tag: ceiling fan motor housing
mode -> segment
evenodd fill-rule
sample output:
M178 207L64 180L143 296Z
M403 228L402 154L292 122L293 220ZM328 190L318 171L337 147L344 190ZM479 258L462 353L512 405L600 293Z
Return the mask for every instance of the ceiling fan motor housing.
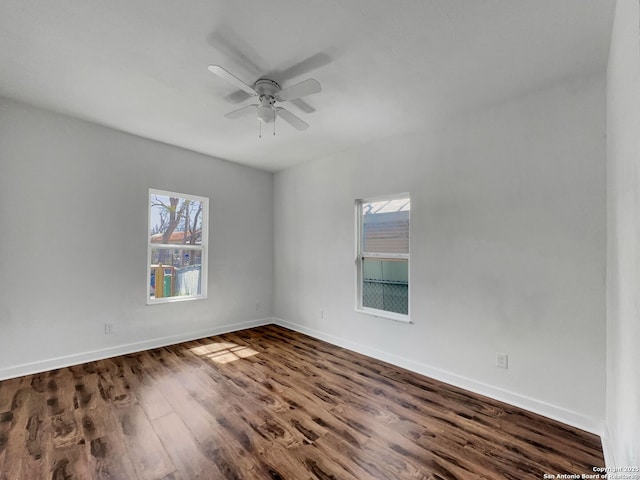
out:
M254 88L259 95L260 104L257 108L257 117L264 123L272 123L275 119L276 113L273 106L276 100L275 96L281 89L277 83L268 79L259 79L255 84Z
M267 79L260 79L255 82L254 89L257 93L261 96L265 95L273 97L282 89L279 84L274 81Z

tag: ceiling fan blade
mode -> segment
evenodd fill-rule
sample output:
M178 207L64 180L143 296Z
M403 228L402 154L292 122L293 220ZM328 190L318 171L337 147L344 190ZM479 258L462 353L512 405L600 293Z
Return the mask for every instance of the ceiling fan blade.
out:
M305 101L301 99L295 99L290 102L304 112L307 113L311 113L315 112L315 108L310 105Z
M283 83L290 79L301 76L330 63L331 59L327 53L320 52L284 70L274 72L270 72L269 78L275 77L274 80L280 83Z
M231 61L233 65L238 65L242 66L244 72L256 78L257 78L266 71L266 62L258 54L252 44L246 41L246 36L241 35L229 26L221 23L207 38L208 43L212 46L225 58Z
M238 104L246 101L253 96L249 94L242 90L237 90L225 96L225 100L230 103L234 104Z
M210 65L208 68L211 72L230 83L236 87L252 95L256 97L257 93L253 88L246 84L238 78L223 68L217 65Z
M301 97L320 92L321 91L321 87L318 81L312 78L311 78L304 81L284 89L277 93L276 98L280 101L294 100Z
M310 126L298 117L287 110L281 107L276 107L277 114L284 120L298 130L305 130Z
M255 113L258 106L258 104L250 104L252 105L247 105L241 108L228 113L223 116L229 119L236 119L247 115L251 113Z

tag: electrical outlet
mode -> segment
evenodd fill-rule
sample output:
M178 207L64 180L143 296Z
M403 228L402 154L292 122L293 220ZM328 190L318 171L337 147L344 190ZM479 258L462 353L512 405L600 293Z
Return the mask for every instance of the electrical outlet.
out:
M504 353L496 353L496 367L501 368L507 369L508 367L508 354Z
M114 333L114 324L112 323L105 323L104 327L104 331L105 335L109 335Z

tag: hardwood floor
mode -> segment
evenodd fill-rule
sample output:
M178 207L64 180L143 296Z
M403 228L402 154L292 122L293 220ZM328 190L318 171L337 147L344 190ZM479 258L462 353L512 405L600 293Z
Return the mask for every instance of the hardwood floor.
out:
M0 480L49 479L165 479L291 479L296 480L363 479L541 479L545 473L592 474L592 466L604 466L599 437L522 410L471 393L276 326L267 326L0 382Z

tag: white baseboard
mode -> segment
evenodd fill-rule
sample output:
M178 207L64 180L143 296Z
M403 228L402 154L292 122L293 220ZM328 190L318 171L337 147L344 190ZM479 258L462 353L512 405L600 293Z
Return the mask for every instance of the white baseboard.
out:
M345 339L278 318L273 318L273 323L327 342L374 358L444 382L457 387L465 389L550 418L603 437L604 423L576 412L526 396L481 382L477 381L418 362Z
M612 471L616 471L617 466L615 460L613 451L614 451L609 430L607 425L605 424L603 433L601 437L601 441L605 460L605 466Z
M0 369L0 381L21 376L28 375L112 357L151 349L231 332L273 323L273 318L263 318L237 323L223 325L200 331L165 337L127 344L45 360Z

